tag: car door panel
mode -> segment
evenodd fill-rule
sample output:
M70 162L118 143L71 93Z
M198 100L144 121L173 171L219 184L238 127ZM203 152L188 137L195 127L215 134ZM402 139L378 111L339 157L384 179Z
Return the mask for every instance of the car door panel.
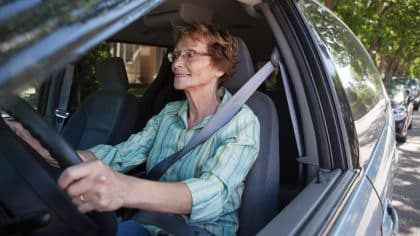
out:
M343 235L375 235L380 234L383 214L381 203L374 189L365 174L367 173L355 170L343 172L337 169L337 170L327 173L320 174L320 182L316 179L311 183L277 216L258 234L261 235L271 235L275 234L284 235L315 235L320 234Z
M392 190L392 186L391 179L394 174L395 170L395 165L397 160L396 155L395 143L396 143L394 134L391 130L392 122L393 122L391 117L387 115L386 119L386 123L382 134L377 144L368 164L367 163L366 173L368 177L377 191L380 198L383 203L385 203L387 197L391 198Z
M324 200L331 197L331 193L339 193L335 196L339 198L342 191L332 191L336 187L338 183L345 183L340 186L344 186L351 182L351 175L344 177L341 170L338 169L331 172L320 174L319 179L314 180L304 188L300 194L295 198L257 235L291 235L296 234L308 225L312 218L311 215L315 214L320 205L329 205L331 209L335 206L327 203L333 202ZM326 215L324 215L319 218L326 217Z
M359 184L355 188L348 201L343 207L343 209L340 213L331 229L328 233L332 235L381 235L382 213L382 207L374 189L369 181L366 177L365 173L361 172L360 174L362 179Z

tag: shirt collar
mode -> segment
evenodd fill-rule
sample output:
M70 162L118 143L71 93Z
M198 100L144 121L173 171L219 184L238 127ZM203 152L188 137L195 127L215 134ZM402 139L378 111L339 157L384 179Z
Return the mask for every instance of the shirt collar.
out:
M188 103L185 99L185 101L179 109L177 113L178 117L179 116L183 123L185 128L187 129L188 125L187 119L188 107ZM223 93L223 95L222 100L217 109L216 112L229 100L232 96L228 90L222 87L220 88ZM206 117L199 123L190 129L196 129L203 128L211 118L212 118L214 114L213 114Z

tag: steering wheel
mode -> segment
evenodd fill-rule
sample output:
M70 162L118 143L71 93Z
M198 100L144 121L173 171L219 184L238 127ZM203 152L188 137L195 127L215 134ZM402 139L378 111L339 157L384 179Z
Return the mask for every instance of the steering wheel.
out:
M78 164L82 162L82 160L75 151L54 128L49 125L40 114L31 107L28 103L18 96L11 96L1 104L3 108L25 126L48 150L60 165L61 171L70 166ZM94 221L99 227L98 235L115 235L116 229L116 220L114 212L93 212L88 214L90 219ZM78 214L83 219L83 215L78 212L76 206L73 204L68 196L58 189L56 182L56 179L51 179L55 184L54 190L49 189L50 192L53 192L55 198L55 206L53 202L48 202L44 201L44 204L49 205L49 208L53 209L59 213L61 206L58 206L57 201L64 202L72 206L67 205L61 209L65 212L71 209L77 211L76 213L72 212L73 217ZM49 178L55 178L50 175L44 175L44 180L40 181L46 183L51 180L45 180L45 176L49 176ZM58 199L60 194L65 199ZM55 193L56 190L62 193ZM11 146L19 146L17 145L8 145ZM69 222L67 223L71 224L74 222ZM8 159L15 158L14 156Z

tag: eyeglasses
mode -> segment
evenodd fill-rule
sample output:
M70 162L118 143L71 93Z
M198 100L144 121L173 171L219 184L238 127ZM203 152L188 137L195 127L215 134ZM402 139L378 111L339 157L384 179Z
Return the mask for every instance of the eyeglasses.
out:
M168 58L169 62L173 63L174 62L178 59L180 58L184 60L189 62L193 60L193 59L196 55L205 56L210 56L210 54L205 52L198 52L192 49L190 49L188 50L180 51L178 50L168 53Z

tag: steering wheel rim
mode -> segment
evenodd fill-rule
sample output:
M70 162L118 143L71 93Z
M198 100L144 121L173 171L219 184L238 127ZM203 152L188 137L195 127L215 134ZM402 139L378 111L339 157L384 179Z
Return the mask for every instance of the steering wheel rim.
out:
M50 126L40 114L36 111L23 99L17 96L10 96L2 105L6 111L15 117L20 122L44 145L59 164L62 170L70 166L79 164L83 161L75 151L61 135L54 128ZM87 215L99 226L99 235L115 235L115 227L116 218L114 212L92 212Z
M57 161L63 169L67 168L67 167L81 163L83 161L75 151L61 135L52 127L46 122L44 118L29 105L26 101L21 98L17 96L12 96L6 103L6 111L10 113L30 131L48 150L51 154Z

